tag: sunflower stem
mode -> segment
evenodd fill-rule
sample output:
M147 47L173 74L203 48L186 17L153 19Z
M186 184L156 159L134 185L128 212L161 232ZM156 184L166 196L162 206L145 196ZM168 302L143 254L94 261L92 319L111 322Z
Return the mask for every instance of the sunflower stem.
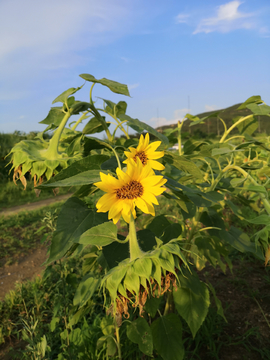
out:
M130 217L129 230L129 237L130 255L130 261L132 261L143 256L144 252L140 249L137 238L136 231L135 223L134 218L132 212L131 213Z

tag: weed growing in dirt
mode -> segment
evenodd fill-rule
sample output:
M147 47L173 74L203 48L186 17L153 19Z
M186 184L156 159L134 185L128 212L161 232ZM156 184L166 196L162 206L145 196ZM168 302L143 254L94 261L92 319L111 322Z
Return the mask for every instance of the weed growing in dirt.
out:
M25 254L39 246L42 238L51 231L41 220L49 213L58 213L63 203L62 201L61 203L53 204L47 207L29 212L20 212L19 214L0 218L0 252L1 256L0 261L0 266L12 264L19 257Z

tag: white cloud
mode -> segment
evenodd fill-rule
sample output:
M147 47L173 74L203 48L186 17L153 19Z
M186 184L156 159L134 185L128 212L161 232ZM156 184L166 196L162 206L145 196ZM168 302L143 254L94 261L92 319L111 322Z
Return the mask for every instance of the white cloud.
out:
M103 44L109 43L129 32L132 26L132 20L136 18L134 14L133 4L128 4L123 0L101 0L97 1L93 0L49 0L45 1L27 0L10 0L0 2L0 76L7 78L18 74L22 76L28 69L28 74L36 76L35 71L49 70L61 68L69 68L75 65L83 65L87 60L80 55L80 51ZM125 27L125 33L121 32Z
M242 2L237 0L235 0L219 6L214 17L205 18L200 21L198 25L193 34L201 33L202 32L207 34L208 33L216 31L218 32L225 33L238 29L247 29L254 28L255 25L253 19L256 13L246 13L242 12L238 9Z
M205 105L205 111L207 111L207 112L216 110L218 108L214 105Z
M135 89L135 88L139 87L140 84L138 83L134 83L136 84L127 85L129 90Z
M185 116L190 110L186 108L182 108L184 109L179 109L175 110L173 114L173 118L168 120L167 118L163 117L153 117L148 121L152 123L151 126L156 127L158 127L168 125L175 124L179 121L183 121Z
M188 18L191 16L188 14L181 14L181 13L177 15L176 18L176 23L186 23L188 22Z

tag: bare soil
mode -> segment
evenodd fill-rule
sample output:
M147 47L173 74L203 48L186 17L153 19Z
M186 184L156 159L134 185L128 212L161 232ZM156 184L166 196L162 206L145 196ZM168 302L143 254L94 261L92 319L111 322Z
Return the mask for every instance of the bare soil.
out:
M42 264L46 261L47 255L47 248L43 246L39 248L34 250L30 253L25 256L20 257L15 264L10 265L6 265L0 268L0 300L4 298L5 294L14 288L17 281L18 282L29 280L37 276L41 276L42 271L46 268Z
M11 215L16 214L21 211L29 211L38 209L49 205L56 202L68 199L72 194L67 194L63 195L60 195L53 198L51 198L32 203L30 203L22 205L4 209L5 210L0 211L0 217L3 216L7 216Z

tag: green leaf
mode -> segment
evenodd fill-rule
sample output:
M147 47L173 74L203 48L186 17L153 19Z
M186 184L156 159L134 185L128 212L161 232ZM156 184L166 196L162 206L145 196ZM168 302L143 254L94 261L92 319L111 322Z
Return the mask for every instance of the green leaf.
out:
M89 275L84 276L76 290L73 301L73 305L76 306L80 305L79 306L81 307L86 304L86 302L90 300L99 286L101 281L100 279L93 276L93 274L89 274Z
M259 105L255 104L252 104L245 106L255 114L253 115L270 115L270 106L266 105Z
M169 145L169 143L168 138L164 135L160 133L156 130L150 126L145 123L140 121L141 120L131 118L131 117L125 114L119 114L119 116L118 116L121 121L127 120L127 125L139 133L143 132L145 130L149 133L157 137L163 144L168 145Z
M129 266L127 269L127 272L124 281L124 287L125 289L130 291L131 292L135 291L135 294L138 294L140 289L140 281L139 277L135 272L133 268L134 267Z
M261 96L253 96L249 98L236 109L239 110L244 109L248 106L246 105L253 104L260 104L262 103Z
M94 117L89 120L89 121L85 126L82 132L84 134L92 134L102 132L104 129L102 125L99 120L95 117ZM107 123L108 128L110 125L110 123ZM104 119L105 122L105 117L103 117Z
M227 147L223 147L221 148L214 148L212 151L212 156L221 155L231 153L234 151L231 148Z
M105 246L113 242L118 240L117 237L117 226L111 222L105 222L102 224L100 224L89 229L81 235L78 242L81 244L88 245Z
M167 228L166 226L164 233L160 238L164 244L165 244L171 240L174 239L178 238L181 234L182 233L182 229L181 225L177 223L172 223L174 224L170 224Z
M76 198L69 198L61 209L59 215L58 215L56 231L53 234L52 242L50 248L50 256L46 263L49 263L57 260L64 256L65 254L74 243L78 243L80 236L87 230L92 227L102 223L107 220L107 214L100 213L96 213L93 209L89 209L86 204L82 201Z
M168 314L168 315L160 317L151 324L151 328L153 337L154 348L163 359L164 360L182 360L184 357L184 348L182 340L182 324L180 318L175 314Z
M256 193L262 193L266 195L268 194L268 193L265 187L263 186L257 185L259 186L249 185L244 187L243 186L243 190L252 191Z
M52 107L49 112L46 118L38 123L42 124L46 124L49 125L54 124L55 126L59 126L61 122L65 115L65 114L62 109L62 107Z
M147 258L142 258L140 259L136 259L133 265L134 270L136 274L142 277L144 277L148 279L150 278L152 271L152 263L151 259Z
M89 74L81 74L80 77L87 81L93 82L94 83L98 83L102 85L107 86L112 92L123 95L130 96L127 85L122 84L115 81L109 80L105 78L103 78L99 80L97 79L93 76Z
M203 255L216 269L217 263L225 274L226 268L226 264L223 263L221 259L221 255L225 255L220 253L222 249L222 242L218 243L218 241L212 238L206 237L197 237L195 240L195 244L198 248L200 252L200 255ZM227 254L225 250L226 256Z
M262 225L268 225L270 222L270 216L265 214L264 214L262 215L261 215L253 219L244 219L248 222L253 224Z
M153 348L153 344L152 333L150 328L147 322L144 318L139 317L134 321L130 322L132 323L127 326L127 337L134 343L138 344L139 346L140 351L149 356L152 356Z
M192 161L188 159L184 156L180 156L173 153L171 153L167 151L165 151L164 160L178 169L183 171L184 172L192 175L196 178L202 180L203 180L203 175L200 170L193 161Z
M258 127L258 123L257 119L253 116L246 120L239 123L237 126L238 129L240 134L246 134L251 135L256 131ZM239 117L234 118L233 121L235 123L243 117L237 116Z
M161 302L162 297L155 297L151 296L149 297L148 297L144 307L145 312L151 316L153 318L155 317L158 309Z
M195 294L190 288L186 288L182 287L177 289L177 291L173 290L173 295L176 308L178 312L186 321L191 331L194 338L198 330L202 324L206 317L210 303L209 292L205 284L201 288L200 295Z
M102 163L109 159L109 156L105 155L90 155L82 159L71 164L68 168L64 169L61 171L55 176L50 180L40 186L50 187L52 183L58 182L62 180L67 179L80 174L81 173L92 170L97 170L101 168ZM46 159L45 164L47 164L47 160ZM100 172L96 172L96 174L99 173ZM98 178L99 182L100 178ZM49 164L48 167L50 167Z
M215 289L214 288L211 283L208 282L207 285L211 291L214 298L217 309L217 313L227 322L227 320L224 314L222 305L220 300L217 298Z
M79 186L91 184L100 181L100 172L106 173L104 171L96 170L88 170L62 180L56 181L55 182L53 177L49 182L40 185L36 188L41 188L54 187L52 188L58 187L62 187Z
M80 86L82 87L72 88L71 88L65 91L56 98L55 99L52 103L53 104L59 102L65 103L65 102L68 98L71 95L75 93L83 87L85 85Z
M257 257L262 260L265 260L265 258L260 247L256 247L255 243L251 242L247 234L244 233L240 230L232 226L229 230L230 231L226 231L224 230L220 231L220 237L227 242L234 248L244 253L245 252L250 252L254 254Z
M47 169L45 164L44 161L37 161L32 163L32 168L31 172L33 176L35 174L39 177L43 175L46 170Z
M147 229L148 229L154 233L157 237L160 237L164 232L166 227L170 226L170 223L164 215L161 215L154 217L151 223L147 225Z

